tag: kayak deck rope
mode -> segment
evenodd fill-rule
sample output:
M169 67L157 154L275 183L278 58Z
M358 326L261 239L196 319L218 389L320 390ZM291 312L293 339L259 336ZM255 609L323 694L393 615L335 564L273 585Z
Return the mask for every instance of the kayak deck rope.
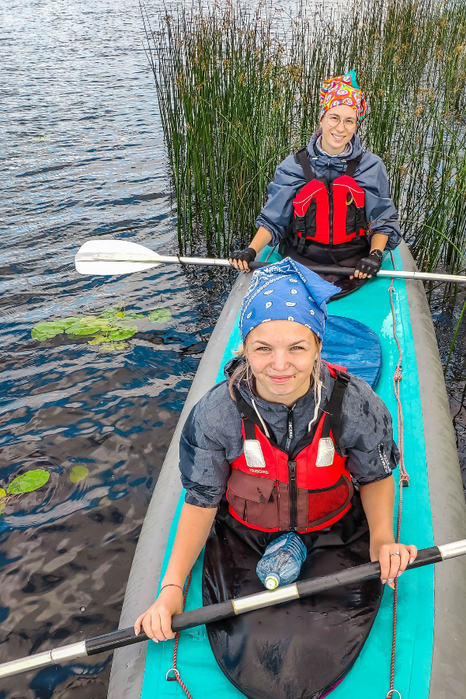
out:
M391 310L392 315L393 335L398 351L398 362L395 369L393 386L397 405L397 413L398 443L400 455L399 470L399 497L397 521L396 536L396 543L400 542L403 493L403 488L409 486L409 476L405 468L404 455L404 430L403 411L401 399L400 388L402 377L402 349L396 331L396 316L394 300L394 279L392 279L389 289ZM397 617L398 587L398 579L395 577L394 586L393 616L391 661L390 666L390 688L385 699L394 699L395 695L402 699L400 692L394 688L396 645ZM395 269L394 259L392 253L390 253L393 267Z
M180 685L186 695L187 699L192 699L192 696L183 681L180 675L179 671L177 667L177 659L178 647L180 636L180 632L176 632L175 641L173 655L172 667L166 674L166 681L172 681L176 680ZM183 600L183 612L185 607L185 606L192 575L192 569L188 577L184 593ZM174 675L170 675L171 672Z

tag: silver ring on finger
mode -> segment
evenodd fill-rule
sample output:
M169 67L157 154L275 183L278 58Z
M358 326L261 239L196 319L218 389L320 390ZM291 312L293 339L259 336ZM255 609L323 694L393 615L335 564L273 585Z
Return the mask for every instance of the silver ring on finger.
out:
M390 557L393 556L397 555L400 556L400 552L399 551L395 551L395 552L390 553Z

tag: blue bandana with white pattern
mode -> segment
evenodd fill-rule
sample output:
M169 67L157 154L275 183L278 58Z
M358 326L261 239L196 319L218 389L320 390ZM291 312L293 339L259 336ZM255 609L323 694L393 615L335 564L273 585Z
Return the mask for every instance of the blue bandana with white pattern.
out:
M322 340L324 333L327 314L326 302L341 289L326 281L302 265L288 257L281 261L255 271L241 307L239 327L243 342L252 329L263 323L275 320L285 320L297 322L309 328Z

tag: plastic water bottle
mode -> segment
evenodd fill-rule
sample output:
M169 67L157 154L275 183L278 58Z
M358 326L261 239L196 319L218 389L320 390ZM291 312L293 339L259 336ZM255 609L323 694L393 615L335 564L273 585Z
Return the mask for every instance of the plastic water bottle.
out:
M276 539L270 544L266 548L263 556L256 566L256 571L259 578L266 588L270 590L275 590L278 586L289 584L295 581L300 573L301 567L307 555L307 549L299 536L293 532L289 532Z

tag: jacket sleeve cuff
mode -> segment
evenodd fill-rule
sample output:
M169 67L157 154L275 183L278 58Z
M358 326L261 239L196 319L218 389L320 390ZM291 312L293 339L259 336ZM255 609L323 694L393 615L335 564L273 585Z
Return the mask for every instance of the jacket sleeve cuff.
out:
M218 508L219 503L213 503L209 502L201 501L191 492L187 491L185 495L185 503L198 507L208 509Z
M364 486L369 484L372 483L383 480L390 477L393 477L393 473L385 473L381 475L379 475L371 479L367 479L359 478L356 479L358 486Z
M371 229L369 235L369 241L372 236L377 233L388 236L387 243L385 249L388 250L394 250L400 243L402 239L401 231L397 222L390 223L386 222L383 222L371 221Z
M272 235L272 241L268 244L272 247L280 243L284 235L284 229L277 226L260 214L255 222L256 228L258 228L261 226L265 227Z

